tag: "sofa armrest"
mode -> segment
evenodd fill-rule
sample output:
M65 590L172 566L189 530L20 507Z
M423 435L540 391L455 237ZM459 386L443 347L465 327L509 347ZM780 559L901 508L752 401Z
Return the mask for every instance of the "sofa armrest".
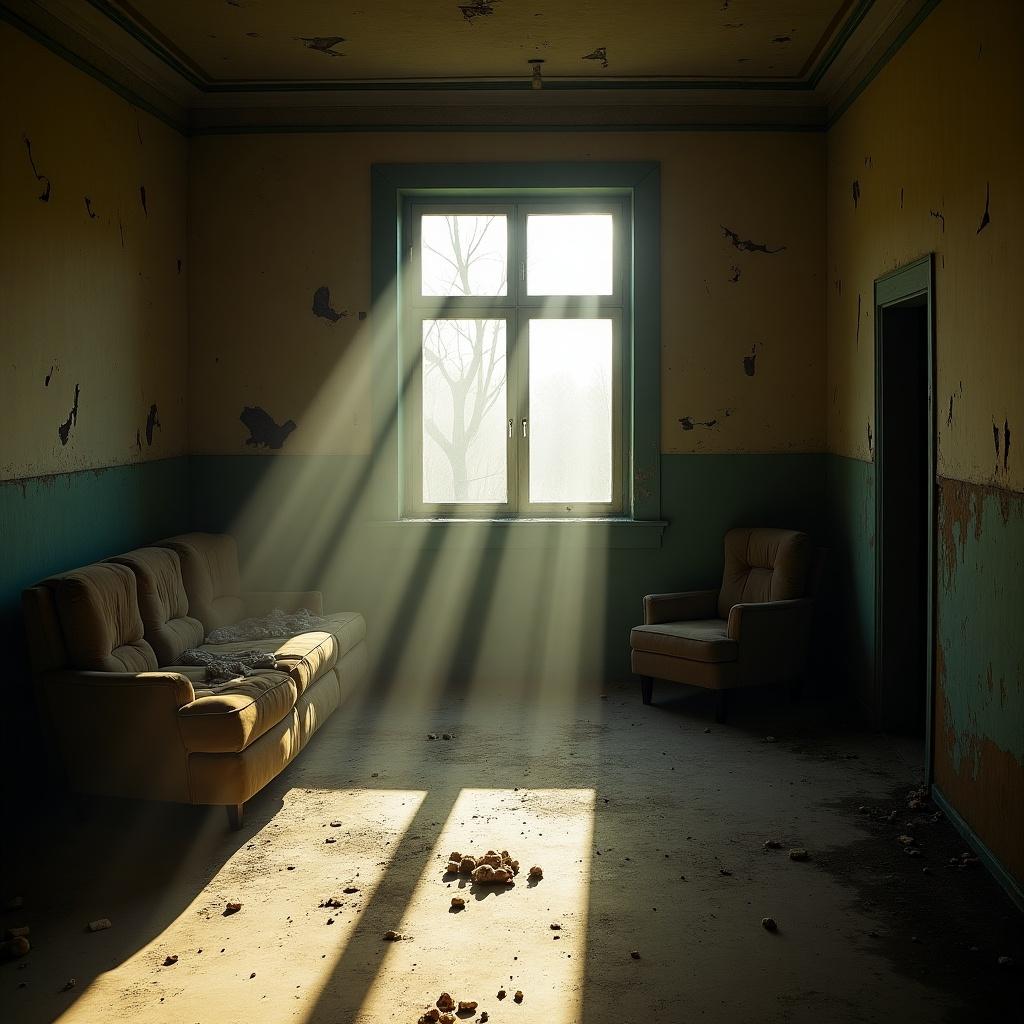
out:
M100 794L183 801L189 800L186 750L179 731L178 711L196 698L192 684L186 676L173 672L111 673L91 671L60 670L37 677L51 733L66 770L69 784L76 790Z
M802 635L809 626L813 600L808 598L735 604L729 611L727 633L729 638L743 643L773 647L780 643L787 645L802 639Z
M285 591L271 592L249 592L241 594L245 617L263 617L276 608L290 613L304 608L317 615L323 615L323 600L322 593L318 591Z
M643 600L645 625L688 620L716 618L717 612L718 590L713 590L646 595Z

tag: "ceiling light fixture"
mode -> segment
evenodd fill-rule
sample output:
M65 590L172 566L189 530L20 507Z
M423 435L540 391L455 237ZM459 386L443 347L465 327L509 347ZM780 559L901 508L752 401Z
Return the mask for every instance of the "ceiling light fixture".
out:
M534 58L527 61L532 67L531 89L538 90L543 89L543 83L541 67L545 59L538 58Z

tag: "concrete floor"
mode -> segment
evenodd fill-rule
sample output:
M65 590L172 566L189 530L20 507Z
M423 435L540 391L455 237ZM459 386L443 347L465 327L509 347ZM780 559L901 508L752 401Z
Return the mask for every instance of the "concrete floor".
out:
M0 966L0 1021L22 1023L126 1020L173 1024L413 1022L443 991L478 1004L494 1024L641 1022L1018 1021L1024 948L1020 916L982 868L954 869L946 861L966 848L947 823L906 808L905 794L921 780L919 747L841 729L838 711L817 703L790 705L777 692L739 695L729 725L714 725L708 695L661 685L646 708L632 686L593 696L444 698L430 711L402 699L341 708L296 763L249 805L243 831L228 832L222 811L91 800L83 817L69 811L19 831L2 899L22 895L24 908L2 914L3 927L30 924L32 953ZM483 891L443 876L448 851L482 852L491 846L544 869L542 882ZM895 837L912 833L923 856L909 858ZM84 925L109 916L114 927L92 935ZM450 897L466 895L466 911L450 912ZM807 848L810 861L791 861L790 847ZM382 941L388 928L406 934L400 942ZM223 917L226 902L242 902L241 912ZM777 934L761 928L766 915L778 920ZM784 849L765 851L764 840L779 839ZM337 910L319 906L331 896L343 901ZM895 826L879 818L896 808ZM426 737L453 731L451 742Z

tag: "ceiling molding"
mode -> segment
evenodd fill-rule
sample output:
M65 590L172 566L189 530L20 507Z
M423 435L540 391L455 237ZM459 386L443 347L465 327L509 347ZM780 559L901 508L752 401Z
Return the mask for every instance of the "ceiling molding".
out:
M813 49L800 76L771 78L550 77L540 92L530 88L529 78L476 78L297 81L214 80L137 14L133 19L121 5L101 0L0 0L0 19L8 21L134 103L187 133L294 131L574 130L627 131L773 130L784 131L822 130L835 121L940 0L847 0Z

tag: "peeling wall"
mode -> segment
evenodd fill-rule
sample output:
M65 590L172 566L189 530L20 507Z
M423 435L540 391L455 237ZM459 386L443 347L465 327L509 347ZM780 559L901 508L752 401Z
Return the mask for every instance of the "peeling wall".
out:
M0 220L4 243L0 248L0 349L3 355L4 394L0 409L0 481L126 464L183 455L188 443L184 404L187 345L186 276L178 266L186 257L187 140L5 23L0 23L0 92L7 100L0 104Z
M347 134L198 137L192 141L190 226L191 436L195 453L263 453L238 417L245 407L260 407L278 426L294 419L296 428L281 445L282 454L357 454L369 451L368 331L356 313L370 310L370 168L375 162L488 161L659 160L662 168L662 447L663 453L820 452L824 444L824 142L817 134L722 133L610 134Z
M1024 420L1024 290L1019 286L1024 267L1019 240L1024 229L1024 135L1024 92L1020 79L1019 42L1024 36L1024 5L1008 0L981 5L964 0L943 0L828 133L828 447L835 467L874 462L873 279L930 252L935 252L936 425L938 450L935 752L935 782L1000 863L1024 885L1024 649L1020 625L1024 618L1024 462L1018 456L1016 429ZM836 517L844 547L860 561L849 570L856 620L870 622L874 616L873 472L829 472L832 501L845 506ZM870 671L874 632L864 629L863 649L848 656ZM831 486L831 478L861 483L847 491ZM870 508L870 523L861 524L861 508Z

